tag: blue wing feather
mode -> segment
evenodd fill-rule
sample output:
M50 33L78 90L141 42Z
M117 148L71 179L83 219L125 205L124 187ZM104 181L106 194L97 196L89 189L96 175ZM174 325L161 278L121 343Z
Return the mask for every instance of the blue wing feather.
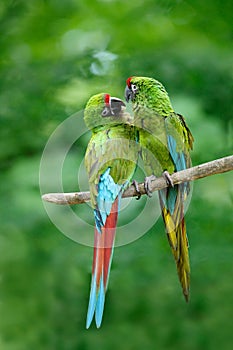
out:
M100 283L100 287L97 300L96 303L95 316L96 324L97 328L99 328L101 324L104 309L105 295L105 290L104 286L103 275L102 275Z
M175 166L176 170L179 171L186 169L186 163L185 156L184 152L178 152L176 148L177 148L177 144L176 141L173 136L169 135L168 134L167 140L168 138L168 145L169 151Z
M170 135L167 136L167 137L169 153L170 153L172 159L175 166L176 171L178 171L186 169L186 165L185 156L183 152L178 152L177 149L177 143L174 137ZM175 209L177 197L178 189L178 185L175 185L177 186L167 188L163 190L159 191L161 201L162 201L167 210L168 208L170 212L173 215ZM182 186L184 185L179 185L181 190Z
M112 206L122 187L121 185L116 184L110 174L110 166L100 177L98 188L97 204L99 213L102 221L102 225L100 226L104 226L108 215L110 214ZM98 220L97 225L99 225L99 221Z

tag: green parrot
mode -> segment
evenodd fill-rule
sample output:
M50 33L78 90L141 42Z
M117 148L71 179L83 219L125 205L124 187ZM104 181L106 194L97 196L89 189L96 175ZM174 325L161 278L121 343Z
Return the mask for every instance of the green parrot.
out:
M190 285L190 269L188 247L188 242L184 217L184 203L190 190L189 183L180 184L174 186L171 179L170 174L177 171L183 170L191 166L190 149L191 151L194 139L184 119L181 115L174 112L168 95L163 85L158 81L152 78L146 77L137 77L133 76L126 80L125 98L127 102L131 99L134 115L134 122L136 127L139 131L139 142L141 149L140 153L143 160L146 174L145 185L148 195L151 195L150 186L150 182L153 177L164 175L169 185L168 188L159 191L159 197L163 220L164 220L167 235L176 264L179 278L183 291L184 297L188 302Z
M92 278L86 326L89 328L95 313L97 329L101 325L104 307L105 295L108 283L114 245L116 231L116 227L122 192L129 185L136 168L138 154L135 129L132 124L131 116L125 110L125 105L123 101L108 94L104 93L100 93L91 97L87 103L84 113L84 119L87 126L92 132L92 136L88 144L85 156L85 164L88 175L91 198L91 203L94 210L95 227L94 234L94 250L92 272Z

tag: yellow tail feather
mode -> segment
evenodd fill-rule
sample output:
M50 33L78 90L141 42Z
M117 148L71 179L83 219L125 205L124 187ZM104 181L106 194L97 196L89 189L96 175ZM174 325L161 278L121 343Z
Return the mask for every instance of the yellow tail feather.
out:
M172 251L176 264L179 278L183 291L184 296L187 302L189 298L190 280L190 266L189 262L188 241L186 231L186 227L184 219L181 215L178 215L178 212L171 215L169 211L164 207L162 210L162 214L166 228L167 235ZM176 219L180 218L180 220Z

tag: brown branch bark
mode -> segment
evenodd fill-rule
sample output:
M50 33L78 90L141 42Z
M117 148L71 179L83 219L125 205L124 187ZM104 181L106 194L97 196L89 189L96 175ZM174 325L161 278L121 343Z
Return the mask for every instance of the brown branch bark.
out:
M188 169L178 172L172 174L171 177L174 184L182 183L187 181L191 181L217 174L219 174L233 170L233 156L230 156L222 158L198 165ZM50 193L42 195L42 199L45 201L57 204L66 205L77 204L81 204L86 202L90 200L90 192L75 192L71 193ZM155 179L151 183L151 188L152 192L157 191L161 189L166 188L168 185L164 177L160 177ZM125 190L122 197L130 197L139 196L132 184L128 189ZM142 195L146 194L144 186L144 183L139 183L139 190Z

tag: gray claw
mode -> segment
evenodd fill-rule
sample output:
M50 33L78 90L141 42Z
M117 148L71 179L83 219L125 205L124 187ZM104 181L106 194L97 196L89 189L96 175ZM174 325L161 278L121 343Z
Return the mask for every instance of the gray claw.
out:
M172 179L171 176L168 171L164 171L163 174L162 174L166 181L169 186L174 187L174 184Z
M134 186L137 193L136 201L137 199L138 201L141 197L141 193L139 189L138 183L135 179L134 181L133 179L132 184Z
M154 175L150 175L152 176L145 177L144 184L145 191L148 197L152 197L152 192L153 194L151 187L151 181L155 179L156 177Z

